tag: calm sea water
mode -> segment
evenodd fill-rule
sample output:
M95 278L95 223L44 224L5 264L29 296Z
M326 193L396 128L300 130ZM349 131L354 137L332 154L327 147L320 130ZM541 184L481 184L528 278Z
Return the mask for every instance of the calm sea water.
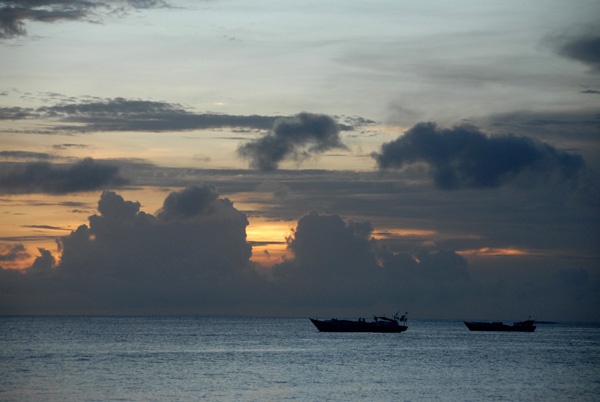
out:
M409 321L409 330L401 334L343 334L319 333L307 319L198 317L0 317L0 400L21 401L312 401L600 401L600 325L541 324L533 334L506 333L472 333L460 321Z

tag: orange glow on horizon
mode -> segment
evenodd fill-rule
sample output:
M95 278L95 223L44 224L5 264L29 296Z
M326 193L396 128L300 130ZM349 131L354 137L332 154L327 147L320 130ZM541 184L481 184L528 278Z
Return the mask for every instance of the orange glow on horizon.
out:
M388 239L396 237L422 236L433 236L438 234L438 232L430 230L412 229L404 229L386 228L382 228L373 232L372 237L379 240L382 239Z
M58 195L38 194L25 194L3 195L0 199L0 211L2 218L2 225L0 225L0 254L5 255L10 254L14 247L23 246L24 250L20 252L18 258L8 258L0 263L3 268L23 270L31 266L40 254L38 249L42 248L50 251L58 263L61 254L56 243L56 239L68 235L82 225L89 223L88 219L91 215L98 214L97 206L102 190ZM126 200L143 202L140 209L153 215L161 206L168 191L151 187L134 189L119 189L113 190Z
M294 221L280 221L270 220L263 218L258 218L248 217L249 224L246 230L248 241L263 242L286 242L286 238L292 233L292 229L298 224Z
M295 227L298 222L292 221L279 221L258 217L249 217L249 224L246 229L247 241L253 243L251 260L265 266L271 266L282 261L291 256L291 252L287 248L287 243L286 238L290 236L292 232L291 229Z
M292 256L291 252L287 248L287 244L274 244L272 243L267 245L261 244L252 246L252 255L251 260L262 265L266 267L270 267L276 264L284 261L291 258Z
M65 195L28 194L4 195L0 198L0 209L2 213L2 225L0 225L0 240L1 254L6 255L16 248L21 246L25 249L16 256L11 256L0 263L3 268L22 270L31 266L40 254L38 249L42 248L48 250L58 262L60 255L56 241L58 237L66 236L82 224L86 224L88 216L93 214L99 196L95 193L80 193Z
M529 251L522 250L514 248L496 248L484 247L484 248L468 250L456 251L457 254L464 256L516 256L531 255L536 254Z

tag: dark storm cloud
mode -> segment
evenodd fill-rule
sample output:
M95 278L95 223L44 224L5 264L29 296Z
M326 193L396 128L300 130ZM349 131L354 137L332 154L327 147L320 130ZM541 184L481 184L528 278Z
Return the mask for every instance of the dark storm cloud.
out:
M372 154L380 169L401 168L406 165L422 162L427 164L437 186L447 190L463 188L494 188L514 180L521 174L527 174L536 179L545 179L556 173L565 180L577 180L578 176L586 169L586 164L581 156L565 152L529 137L520 137L512 135L488 137L477 128L469 125L456 126L450 129L439 128L433 123L419 123L394 141L382 145L381 152Z
M406 309L417 316L462 318L488 312L504 316L519 317L525 311L535 313L549 302L553 304L537 317L575 317L570 313L583 311L598 298L598 288L586 270L561 267L558 271L545 265L539 272L529 273L528 281L522 281L520 275L512 274L510 283L480 283L473 279L467 260L450 249L437 249L424 245L411 250L389 248L383 243L372 238L372 225L368 222L347 222L339 216L312 212L300 218L288 242L292 257L274 267L270 276L260 276L250 259L251 247L246 238L247 218L225 198L215 198L215 189L209 186L193 186L168 196L160 212L155 216L140 211L140 202L127 201L114 192L104 191L98 203L99 214L89 217L89 223L60 239L62 257L56 260L49 251L42 249L34 264L23 273L5 269L0 269L0 314L163 314L168 313L282 315L372 314ZM171 211L176 216L167 216L164 211Z
M423 249L414 256L407 253L392 252L381 243L372 238L372 225L368 222L346 222L336 215L327 215L311 212L300 219L296 229L288 242L295 258L277 265L274 269L275 279L282 290L293 303L342 308L376 305L385 305L389 308L425 309L424 303L431 299L441 303L454 303L468 293L471 283L467 261L452 251L430 251Z
M125 14L132 9L144 9L167 6L166 2L158 0L119 0L111 1L99 0L95 1L85 0L1 0L0 5L0 39L8 39L28 35L25 25L26 21L53 23L64 21L81 21L92 22L107 14Z
M288 244L295 257L275 267L271 281L259 275L250 261L251 247L246 238L247 219L228 200L214 197L215 189L209 186L194 186L168 196L186 201L180 204L165 201L162 211L195 211L173 219L162 213L155 216L140 211L140 203L125 200L116 193L105 191L98 202L99 215L89 216L89 225L83 225L60 240L62 255L58 263L49 251L40 248L40 255L26 272L18 274L9 270L0 270L0 312L5 313L108 313L118 314L214 312L266 314L304 314L350 308L368 309L377 304L396 310L400 304L413 306L425 296L448 301L454 300L445 287L449 283L455 286L469 282L466 261L452 252L438 253L422 252L417 260L407 255L394 257L387 249L383 260L381 247L371 238L372 228L369 222L346 222L337 215L325 215L313 212L301 218ZM418 285L422 287L398 295L399 290ZM25 251L21 248L6 257ZM199 207L191 207L195 200Z
M52 164L47 162L38 162L5 164L0 174L0 193L9 194L41 193L58 194L95 190L112 186L124 185L127 181L120 177L118 167L99 163L89 157L73 164L65 165Z
M316 212L311 212L300 219L295 230L288 241L289 248L293 252L294 258L276 265L273 270L274 279L283 304L290 309L303 305L310 306L315 309L325 307L330 308L354 308L376 304L378 299L387 297L382 292L383 271L378 265L370 243L370 223L346 223L338 215L323 215Z
M372 227L368 222L346 224L341 217L336 215L323 215L313 211L300 219L289 243L289 248L294 253L293 270L286 267L279 267L278 273L282 275L291 275L297 279L304 277L320 282L325 281L330 285L337 280L356 280L356 274L372 274L378 267L369 243Z
M346 149L339 136L340 126L329 116L303 112L295 116L280 118L273 125L271 131L259 139L246 143L238 148L238 155L250 160L250 166L261 170L268 171L277 169L279 163L285 160L290 160L300 161L309 157L314 154L318 154L333 149Z
M165 220L178 219L187 219L208 213L210 208L219 196L215 188L207 185L202 187L194 186L178 192L173 192L165 199L163 207L159 212L157 217Z
M100 214L89 217L89 225L83 225L69 235L61 238L62 256L58 265L47 251L41 250L42 254L25 274L17 276L7 270L1 271L0 310L5 311L36 310L97 313L102 312L115 313L210 312L224 305L235 304L234 310L250 298L250 293L258 289L259 276L248 268L252 248L246 241L245 228L248 223L246 216L237 211L227 199L206 199L206 193L213 193L213 188L192 187L175 194L178 199L185 199L185 203L174 206L163 205L163 210L204 210L201 214L191 214L173 219L164 215L155 216L141 212L139 202L127 201L114 192L104 191L97 206ZM195 200L201 208L189 208ZM14 294L11 290L17 289L24 293Z

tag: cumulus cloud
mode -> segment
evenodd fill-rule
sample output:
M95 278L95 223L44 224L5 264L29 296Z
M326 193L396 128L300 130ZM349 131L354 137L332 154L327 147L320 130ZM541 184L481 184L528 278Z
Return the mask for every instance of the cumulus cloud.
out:
M291 160L300 161L309 157L313 154L318 154L333 149L346 149L339 136L340 126L329 116L303 112L295 116L280 118L273 125L271 131L259 139L246 143L238 148L238 155L249 160L251 167L266 171L277 169L279 163L285 160Z
M395 140L381 145L381 152L372 155L380 169L401 168L407 164L426 163L437 187L448 190L463 188L490 188L497 187L514 180L521 174L526 173L540 180L557 173L564 180L577 180L578 176L586 170L586 163L579 155L568 153L529 137L520 137L512 135L488 137L473 125L462 125L447 129L440 128L433 123L419 123Z
M208 212L218 198L218 194L215 188L209 185L201 187L195 186L179 192L173 192L165 199L163 207L158 214L158 218L167 220L174 219L185 219L204 214Z
M5 313L112 313L116 314L147 313L203 313L219 311L233 314L250 311L255 314L308 314L314 311L354 308L363 309L382 304L390 310L417 303L423 295L439 295L442 283L458 284L468 280L465 260L453 253L421 253L418 260L406 254L402 258L386 250L386 256L371 237L372 228L369 222L345 222L341 217L312 212L301 218L288 242L294 257L276 266L269 280L259 274L250 260L252 247L246 240L247 217L234 208L230 200L219 198L213 186L191 186L170 194L157 216L140 211L140 202L127 201L114 192L104 191L98 203L98 214L89 217L89 225L83 225L59 241L62 255L58 263L49 251L42 249L32 266L23 273L0 269L0 312ZM7 258L26 251L20 248L5 252ZM398 289L409 289L418 284L419 291L404 291L398 296Z
M132 9L144 9L167 6L166 2L159 0L119 0L111 1L63 0L48 0L44 1L34 0L1 0L0 5L0 39L8 39L28 35L25 25L26 21L53 23L67 21L82 21L91 22L95 19L101 19L104 14L125 14Z
M188 280L192 281L207 280L194 285L205 287L214 280L229 276L231 272L243 270L247 266L252 247L245 241L245 228L248 222L244 214L236 210L227 199L206 199L205 193L212 193L212 188L192 186L177 193L173 193L166 199L171 200L175 197L186 202L174 205L166 200L161 213L155 216L139 211L139 202L126 201L115 192L104 192L98 204L98 211L102 214L89 217L89 228L82 226L69 237L63 239L63 254L61 265L66 269L79 269L78 261L82 258L98 257L114 275L123 276L132 284L136 281L159 280L147 286L160 286L160 278L171 279L166 285L181 285ZM94 254L104 249L111 252L105 256ZM173 214L164 211L175 211L177 219L173 219ZM98 265L89 269L100 269ZM195 202L199 207L192 207ZM190 209L195 213L188 213ZM153 278L148 279L146 274Z
M464 297L468 297L472 285L466 260L452 251L442 251L422 250L415 255L404 252L393 252L372 237L372 225L368 222L346 222L338 215L325 215L313 211L300 219L296 229L288 240L288 246L293 253L294 258L274 266L274 276L279 292L283 293L285 303L343 309L352 307L361 308L368 306L385 306L388 310L398 308L415 309L442 310L434 304L442 302L452 305Z
M47 162L36 162L5 164L3 169L0 173L0 193L9 194L41 193L58 194L95 190L113 186L119 186L125 184L126 180L120 177L118 173L119 169L115 166L99 163L90 158L86 158L73 164L65 165L52 164Z
M283 277L290 276L294 280L304 277L311 278L315 281L331 285L336 282L355 277L357 273L373 274L378 268L369 244L372 227L368 222L356 223L345 223L338 215L323 215L314 211L300 218L292 236L289 240L289 248L294 253L293 269L284 265L276 269L277 273Z
M236 210L228 200L205 196L214 193L214 188L195 186L171 194L169 200L176 199L183 202L166 202L161 210L170 212L155 216L140 211L140 202L127 201L114 192L104 191L98 203L98 214L89 217L89 225L82 225L68 236L60 239L62 255L58 264L47 250L40 250L40 255L27 271L18 275L8 270L1 271L0 305L3 311L41 311L84 312L139 313L212 311L222 305L234 304L250 298L246 289L257 289L258 275L249 269L251 246L246 242L245 231L248 222L244 214ZM176 219L169 213L176 212ZM19 289L14 295L11 289Z

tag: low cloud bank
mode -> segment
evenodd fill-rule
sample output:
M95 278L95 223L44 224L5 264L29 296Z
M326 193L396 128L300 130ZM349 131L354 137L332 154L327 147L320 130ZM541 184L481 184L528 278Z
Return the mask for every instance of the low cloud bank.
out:
M544 282L552 277L547 288L542 284L527 285L534 296L516 292L510 286L481 284L472 279L467 260L453 251L424 248L414 253L389 249L382 243L372 238L372 228L369 222L347 222L338 216L311 212L301 218L287 243L294 257L273 267L268 276L251 261L251 246L246 239L247 218L227 199L219 197L215 188L206 185L191 187L169 194L156 216L140 211L140 203L126 200L114 192L104 191L98 203L98 214L89 217L89 222L58 241L63 254L57 263L49 251L42 249L34 264L24 272L0 268L0 314L196 314L269 315L364 314L405 309L422 316L453 317L472 316L488 309L498 314L513 315L533 312L540 300L561 300L562 310L570 312L598 298L598 293L586 271L564 269L553 274L545 270ZM21 246L3 251L3 261L26 253Z

